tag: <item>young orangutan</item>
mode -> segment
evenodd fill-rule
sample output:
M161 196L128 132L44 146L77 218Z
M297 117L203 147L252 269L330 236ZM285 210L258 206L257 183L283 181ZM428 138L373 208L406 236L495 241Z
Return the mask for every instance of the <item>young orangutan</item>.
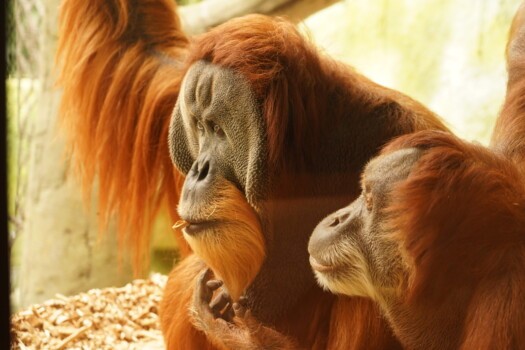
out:
M517 349L525 347L525 277L525 182L517 167L504 156L482 147L464 142L448 134L437 132L421 132L400 139L389 145L382 155L369 163L362 176L362 194L355 202L324 219L315 230L309 244L310 260L320 284L332 292L371 298L379 304L403 347L409 349Z

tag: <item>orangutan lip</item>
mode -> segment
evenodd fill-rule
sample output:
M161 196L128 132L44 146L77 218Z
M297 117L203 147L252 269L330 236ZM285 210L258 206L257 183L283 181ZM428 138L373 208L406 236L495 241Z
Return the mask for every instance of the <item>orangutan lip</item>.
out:
M313 269L313 270L324 273L334 271L336 268L336 266L331 265L327 265L325 262L321 263L312 256L309 257L310 264Z
M188 220L188 225L184 228L184 232L189 235L196 235L200 233L205 230L209 229L217 225L217 221L211 220L209 221L201 221L189 222Z

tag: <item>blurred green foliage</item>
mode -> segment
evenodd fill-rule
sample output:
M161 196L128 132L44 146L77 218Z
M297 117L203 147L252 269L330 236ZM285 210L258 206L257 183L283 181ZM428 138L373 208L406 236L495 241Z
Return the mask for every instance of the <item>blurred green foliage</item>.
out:
M402 91L422 102L443 117L454 132L465 139L488 143L493 125L504 96L506 77L504 58L504 51L509 27L520 0L379 0L375 1L361 0L347 0L318 13L305 21L303 28L328 54L346 62L380 84Z
M24 219L16 207L16 200L23 201L23 190L17 198L17 192L22 190L18 186L24 186L24 182L27 178L27 166L30 135L29 127L25 121L21 120L19 115L22 110L27 114L25 118L32 118L36 111L36 105L25 104L21 101L34 101L40 90L40 85L37 80L29 79L21 79L9 78L6 83L7 91L7 133L8 155L7 163L8 189L8 211L10 219L9 228L10 232L17 232L21 228L16 226L23 223ZM19 257L18 251L20 247L15 240L12 255L12 264L17 264Z
M176 0L176 2L177 4L182 6L187 5L198 3L202 1L203 0Z

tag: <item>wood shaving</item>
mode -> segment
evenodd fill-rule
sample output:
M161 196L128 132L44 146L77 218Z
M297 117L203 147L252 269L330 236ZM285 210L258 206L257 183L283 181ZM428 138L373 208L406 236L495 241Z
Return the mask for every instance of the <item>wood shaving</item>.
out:
M135 280L123 287L117 288L94 289L84 293L69 297L58 295L53 299L38 305L34 305L11 316L12 350L41 349L60 350L64 349L81 350L109 350L132 349L157 350L164 349L161 332L159 326L158 309L167 277L159 274L154 274L147 280Z
M182 220L178 220L172 227L172 229L182 229L188 226L190 224L186 221L181 219Z

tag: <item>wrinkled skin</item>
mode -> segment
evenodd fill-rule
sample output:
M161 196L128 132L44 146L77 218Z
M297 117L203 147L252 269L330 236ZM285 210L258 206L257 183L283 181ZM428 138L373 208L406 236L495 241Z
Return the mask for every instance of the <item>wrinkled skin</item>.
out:
M389 290L396 288L403 279L404 268L402 259L397 248L397 243L387 236L388 232L382 224L385 220L385 209L388 204L390 191L395 184L405 179L421 154L418 149L407 149L374 159L367 165L362 178L362 193L352 204L339 210L323 219L313 232L309 244L310 261L319 283L333 292L348 295L367 297L377 300L378 296L376 291L380 289Z
M353 301L328 294L317 285L309 263L307 244L312 231L322 218L357 198L359 174L366 163L386 142L399 135L422 129L446 129L436 116L422 105L400 93L377 85L345 65L322 55L286 21L255 15L230 21L200 37L189 51L189 61L171 121L169 134L170 152L174 164L185 176L178 209L183 235L195 254L174 269L169 279L161 309L161 323L168 347L179 346L182 334L193 333L184 346L196 347L208 342L211 348L250 348L251 339L245 331L231 338L221 323L223 319L231 321L231 311L219 315L213 306L216 294L224 292L230 299L219 303L229 310L242 299L253 320L269 331L287 334L284 343L315 349L384 348L398 345L375 306L364 299ZM204 265L213 271L208 278L224 281L208 298L196 298L203 285L196 282L204 271ZM273 346L274 340L255 340L261 346ZM345 336L347 325L354 329L351 336Z

